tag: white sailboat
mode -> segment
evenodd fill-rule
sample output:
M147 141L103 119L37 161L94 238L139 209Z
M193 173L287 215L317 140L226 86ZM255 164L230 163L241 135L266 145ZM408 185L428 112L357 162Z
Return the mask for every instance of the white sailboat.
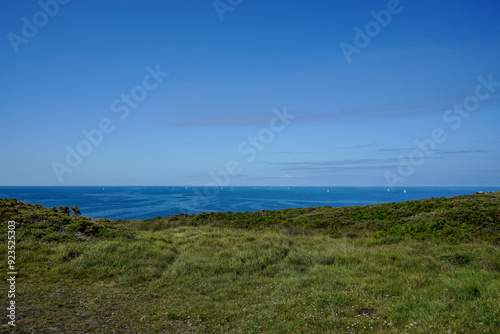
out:
M404 189L404 193L406 193L406 189Z
M391 189L387 188L387 192L390 192L390 190Z

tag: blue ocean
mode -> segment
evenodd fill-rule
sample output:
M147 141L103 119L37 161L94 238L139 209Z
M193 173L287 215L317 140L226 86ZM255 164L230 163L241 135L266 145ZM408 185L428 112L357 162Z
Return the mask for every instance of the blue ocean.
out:
M34 204L38 203L47 207L78 206L82 215L97 218L122 219L142 219L173 215L181 213L194 214L206 212L240 212L262 210L276 210L290 208L329 206L335 207L369 205L381 203L398 202L436 197L450 197L475 193L479 191L498 191L499 187L413 187L390 189L379 187L221 187L223 188L157 186L153 187L125 186L101 187L91 186L69 187L0 187L0 198L13 198Z

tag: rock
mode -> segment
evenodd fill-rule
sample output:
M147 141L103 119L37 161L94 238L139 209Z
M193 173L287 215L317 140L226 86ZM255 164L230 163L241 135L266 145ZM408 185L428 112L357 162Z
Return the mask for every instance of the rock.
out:
M357 309L356 312L359 315L370 315L374 313L375 311L375 309L369 308L359 308L361 309Z
M475 194L484 194L484 191L479 191Z

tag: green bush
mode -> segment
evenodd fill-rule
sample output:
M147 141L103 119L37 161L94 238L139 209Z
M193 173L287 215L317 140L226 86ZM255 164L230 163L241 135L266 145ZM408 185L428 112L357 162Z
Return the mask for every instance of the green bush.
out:
M50 243L55 242L55 243L59 242L63 242L68 241L73 239L73 237L72 236L68 234L64 234L55 232L43 236L40 240L42 242L48 242Z

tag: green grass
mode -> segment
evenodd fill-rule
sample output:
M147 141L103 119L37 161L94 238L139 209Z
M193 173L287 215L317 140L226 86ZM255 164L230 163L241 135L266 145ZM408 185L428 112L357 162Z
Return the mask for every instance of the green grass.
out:
M181 333L358 333L371 332L394 333L496 333L500 324L500 251L497 234L500 229L500 193L351 208L315 208L247 213L219 213L191 216L175 216L143 221L112 222L57 214L52 210L8 200L0 200L0 219L5 237L5 222L16 214L18 242L16 250L19 270L17 286L17 332L144 333L152 332ZM3 309L8 300L3 290L0 297ZM5 258L0 264L0 271L6 272ZM6 255L6 244L1 243L0 251ZM84 221L82 229L75 228L75 223ZM3 318L0 331L8 329Z

